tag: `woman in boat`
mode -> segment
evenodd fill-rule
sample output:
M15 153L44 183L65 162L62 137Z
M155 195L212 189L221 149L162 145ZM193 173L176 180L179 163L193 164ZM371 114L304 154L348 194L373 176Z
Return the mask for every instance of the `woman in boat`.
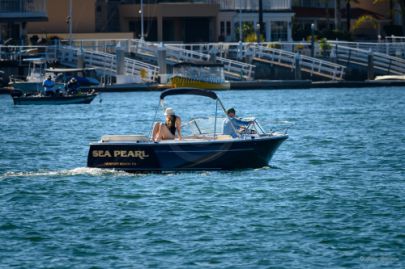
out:
M155 123L152 134L152 137L153 141L157 142L163 140L168 140L175 139L176 134L180 141L182 139L181 130L181 118L175 114L174 110L171 108L166 108L164 115L166 116L166 120L165 123L158 123L160 122Z

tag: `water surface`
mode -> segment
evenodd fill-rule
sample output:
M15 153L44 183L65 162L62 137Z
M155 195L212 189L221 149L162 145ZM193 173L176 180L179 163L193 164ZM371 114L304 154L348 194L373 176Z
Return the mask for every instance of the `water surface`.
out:
M375 88L371 89L339 89L252 91L230 91L218 93L225 105L235 107L240 116L255 115L267 129L289 129L290 138L276 152L269 167L242 171L151 174L136 175L119 172L85 168L89 142L97 140L104 134L149 133L160 93L104 93L90 105L50 106L13 106L10 96L0 95L0 267L39 268L341 268L405 268L405 165L405 90L400 88ZM168 97L167 101L185 120L190 117L211 115L216 105L209 99L198 97Z

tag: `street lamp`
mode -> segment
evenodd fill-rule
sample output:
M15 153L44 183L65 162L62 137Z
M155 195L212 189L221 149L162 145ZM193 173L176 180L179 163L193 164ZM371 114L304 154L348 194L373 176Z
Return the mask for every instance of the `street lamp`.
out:
M69 29L68 28L69 34L69 46L72 46L72 17L73 10L71 9L73 9L72 0L70 0L69 3L69 15L67 20Z
M315 25L313 22L311 25L311 57L314 57L314 37Z
M256 26L256 31L257 39L257 43L260 43L260 23L257 23Z
M242 35L242 0L240 0L239 3L239 41L242 41L243 36Z
M140 36L141 41L144 41L144 16L143 12L144 14L143 5L143 0L141 0L140 4L140 8L139 12L141 16L141 38Z

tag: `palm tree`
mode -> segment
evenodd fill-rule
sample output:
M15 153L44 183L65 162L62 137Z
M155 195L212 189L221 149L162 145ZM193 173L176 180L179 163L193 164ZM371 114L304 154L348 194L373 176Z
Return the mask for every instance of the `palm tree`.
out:
M402 22L402 34L405 35L405 0L373 0L374 5L375 4L389 1L391 3L390 6L392 7L394 6L393 3L396 3L399 8L399 9L392 11L395 12L400 13ZM370 16L362 16L355 22L355 26L358 27L362 24L368 21L374 24L376 23L375 19ZM340 0L336 0L338 1ZM349 1L351 0L347 0Z

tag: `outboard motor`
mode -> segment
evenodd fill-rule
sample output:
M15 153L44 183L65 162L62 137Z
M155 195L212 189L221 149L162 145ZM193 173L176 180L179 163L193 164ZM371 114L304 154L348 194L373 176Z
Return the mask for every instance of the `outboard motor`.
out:
M13 90L12 90L10 94L12 98L13 96L13 98L16 97L21 97L23 96L23 92L20 90L15 90L17 89Z

